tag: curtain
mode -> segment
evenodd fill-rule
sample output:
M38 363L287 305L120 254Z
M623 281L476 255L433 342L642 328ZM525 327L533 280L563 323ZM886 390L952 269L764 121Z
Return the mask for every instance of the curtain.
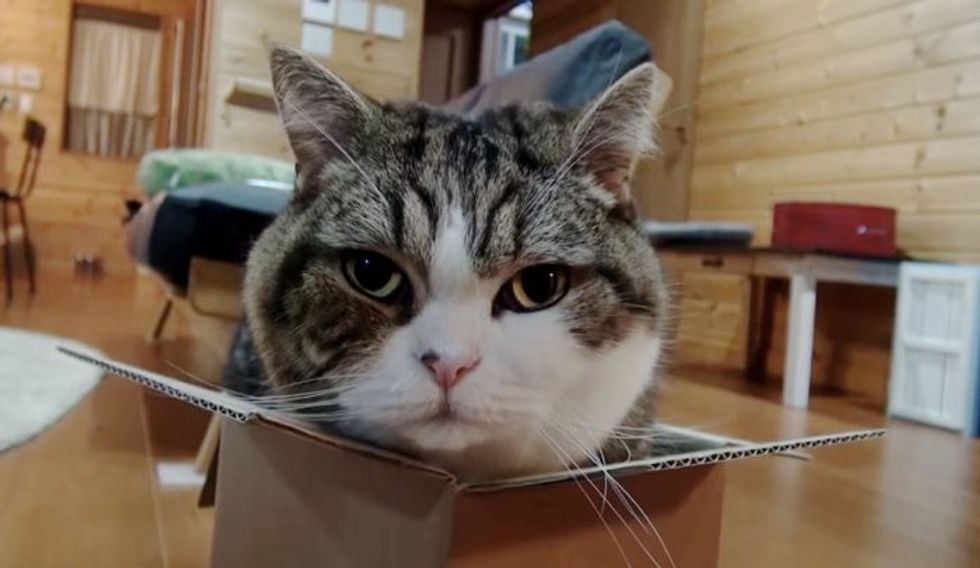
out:
M159 99L162 39L159 31L96 20L79 18L75 20L68 104L68 149L76 151L111 157L136 158L153 148Z

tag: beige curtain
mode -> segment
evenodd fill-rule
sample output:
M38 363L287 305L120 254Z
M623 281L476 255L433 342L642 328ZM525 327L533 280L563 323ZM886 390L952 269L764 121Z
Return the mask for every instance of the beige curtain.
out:
M127 158L139 157L153 147L158 109L160 67L161 63L161 35L158 31L89 19L77 19L74 24L74 34L68 103L69 107L68 149L98 155Z

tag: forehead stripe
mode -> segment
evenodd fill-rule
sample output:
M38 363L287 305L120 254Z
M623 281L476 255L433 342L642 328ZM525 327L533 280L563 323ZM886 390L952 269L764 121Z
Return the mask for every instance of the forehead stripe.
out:
M428 117L428 113L425 109L420 109L417 114L414 126L414 134L406 145L406 152L411 159L421 160L424 156L426 148L426 133Z
M437 229L439 218L438 210L432 194L414 177L408 182L408 188L418 199L423 208L427 217L430 231L430 235L435 236Z
M517 194L519 187L515 181L511 181L504 190L491 205L488 210L479 242L477 246L477 253L482 256L486 255L493 235L495 230L496 219L502 207L514 199Z
M403 248L405 227L404 216L404 203L401 191L394 191L388 190L385 194L389 210L389 215L392 221L391 232L394 238L397 248Z

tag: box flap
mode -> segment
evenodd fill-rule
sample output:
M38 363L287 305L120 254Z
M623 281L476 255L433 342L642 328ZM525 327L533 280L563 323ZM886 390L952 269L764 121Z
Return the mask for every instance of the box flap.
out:
M247 422L255 418L262 411L257 405L219 390L179 380L105 358L101 358L67 347L59 346L58 351L101 368L110 373L132 381L164 395L187 403L205 410L212 411L239 422Z
M645 459L610 464L603 467L583 467L573 474L566 471L535 475L498 481L464 485L464 490L472 492L488 492L563 481L573 478L603 476L607 473L620 477L643 472L688 468L766 455L785 454L803 449L857 442L882 437L886 431L882 429L866 430L823 435L771 442L753 443L723 438L709 434L702 436L694 432L661 425L664 430L672 431L679 437L680 443L675 446L678 451Z
M456 477L444 470L395 452L342 437L331 435L315 425L267 408L229 392L206 386L202 386L162 375L106 358L97 357L61 345L58 351L99 367L122 378L130 380L164 395L210 411L218 413L237 422L256 422L347 450L369 455L402 466L422 470L455 483Z
M228 392L193 384L108 359L98 357L66 347L59 347L59 351L168 396L220 414L238 422L255 422L336 447L374 457L397 465L427 472L456 484L460 489L472 492L488 492L558 482L584 476L601 476L607 473L621 477L643 472L687 468L771 454L791 454L797 450L862 441L880 437L886 432L880 429L838 433L787 440L755 443L660 424L656 427L671 435L670 451L659 452L655 457L611 464L602 467L584 467L573 473L563 471L495 481L470 484L461 483L449 472L398 453L325 432L315 425L266 408Z

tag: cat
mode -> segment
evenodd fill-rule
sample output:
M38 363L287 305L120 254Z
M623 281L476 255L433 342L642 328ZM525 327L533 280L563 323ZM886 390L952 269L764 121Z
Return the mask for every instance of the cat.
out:
M621 456L634 443L617 439L617 430L651 423L670 298L655 253L638 228L628 180L637 159L653 149L655 113L669 90L669 80L650 62L634 68L582 110L563 110L544 103L508 104L468 119L415 102L381 104L358 92L304 53L278 46L270 54L275 101L298 164L295 195L290 205L257 240L247 262L244 300L247 320L270 387L269 405L300 413L336 432L419 457L468 479L487 479L557 470L588 461L600 451Z

